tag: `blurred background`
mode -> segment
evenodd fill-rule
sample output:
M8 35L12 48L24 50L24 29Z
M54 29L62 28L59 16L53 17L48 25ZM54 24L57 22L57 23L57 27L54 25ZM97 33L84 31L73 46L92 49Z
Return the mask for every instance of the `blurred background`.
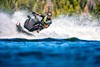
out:
M41 13L45 13L46 7L44 7L48 5L49 4L52 8L51 7L53 14L53 16L57 16L62 14L65 15L71 15L80 14L84 12L84 13L94 15L92 16L98 17L100 14L100 0L0 0L0 11L5 11L9 13L12 13L19 10L20 10L35 11Z

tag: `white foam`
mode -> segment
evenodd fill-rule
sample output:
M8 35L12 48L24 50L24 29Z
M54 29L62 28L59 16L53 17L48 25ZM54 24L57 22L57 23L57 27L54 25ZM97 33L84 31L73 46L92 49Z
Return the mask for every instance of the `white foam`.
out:
M100 27L99 23L100 25L99 21L95 20L94 21L92 17L91 19L91 16L82 15L80 16L74 16L70 17L66 16L60 16L54 19L53 18L53 22L49 28L42 30L39 34L35 32L33 32L35 36L34 38L34 36L30 36L20 33L17 32L16 24L17 22L21 22L22 24L22 26L27 17L28 13L24 11L19 11L17 12L16 12L12 15L7 14L2 12L1 14L0 12L0 25L1 23L0 28L0 38L22 38L33 39L48 38L48 37L53 38L63 38L76 37L81 39L92 40L100 40L100 34L99 36L100 31Z

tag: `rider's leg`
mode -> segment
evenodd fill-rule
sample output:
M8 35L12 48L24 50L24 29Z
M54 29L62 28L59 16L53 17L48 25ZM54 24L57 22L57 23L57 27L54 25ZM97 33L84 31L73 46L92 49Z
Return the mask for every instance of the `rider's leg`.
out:
M42 25L39 25L37 32L38 34L44 27Z

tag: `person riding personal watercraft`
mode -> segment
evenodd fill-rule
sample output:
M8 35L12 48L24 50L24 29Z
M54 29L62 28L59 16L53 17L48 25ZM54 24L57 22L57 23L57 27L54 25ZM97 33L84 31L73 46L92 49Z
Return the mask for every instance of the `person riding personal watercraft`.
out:
M32 13L35 18L33 20L28 14L28 19L25 21L24 26L27 30L31 32L36 31L39 33L39 31L40 31L45 28L48 28L52 22L51 17L52 17L52 13L50 12L47 13L47 16L40 14L41 13L32 12ZM36 17L39 16L43 19L40 20Z

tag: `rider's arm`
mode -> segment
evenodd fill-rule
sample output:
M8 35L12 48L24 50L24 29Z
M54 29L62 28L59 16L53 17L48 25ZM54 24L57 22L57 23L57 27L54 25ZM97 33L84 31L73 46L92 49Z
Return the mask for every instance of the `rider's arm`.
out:
M36 15L41 16L41 14L39 13L35 13Z
M32 14L37 14L35 15L41 16L41 14L36 12L32 12Z
M44 18L45 16L39 13L37 13L35 14L41 17Z
M33 16L35 14L42 17L43 19L45 16L41 14L36 12L32 12Z

